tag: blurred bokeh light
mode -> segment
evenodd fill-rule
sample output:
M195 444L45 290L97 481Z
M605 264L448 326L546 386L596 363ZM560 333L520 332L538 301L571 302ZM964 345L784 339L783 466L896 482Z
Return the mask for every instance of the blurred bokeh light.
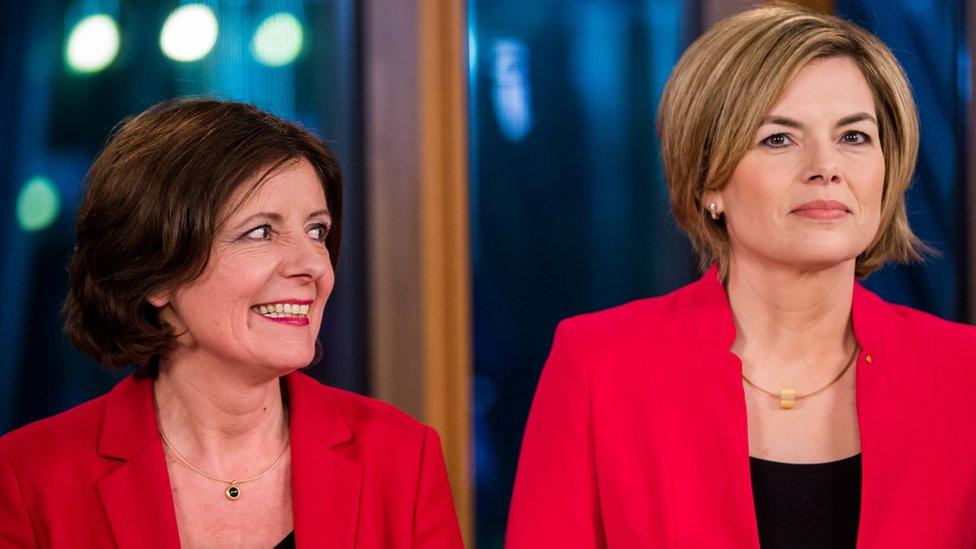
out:
M269 16L260 23L255 32L251 45L251 51L257 61L267 66L276 67L286 65L294 61L301 51L304 39L302 26L299 20L291 13L281 12Z
M208 6L201 4L188 4L175 9L167 18L163 24L160 36L160 46L165 55L174 60L188 62L199 60L208 54L216 43L218 32L218 23L215 14Z
M65 58L69 67L78 73L92 73L100 71L112 63L119 51L120 39L118 26L111 16L104 14L96 14L82 18L72 29L68 37L65 48Z
M48 178L41 176L34 176L26 182L20 191L16 202L16 213L19 225L26 231L37 231L47 228L56 218L60 211L60 198L59 191Z

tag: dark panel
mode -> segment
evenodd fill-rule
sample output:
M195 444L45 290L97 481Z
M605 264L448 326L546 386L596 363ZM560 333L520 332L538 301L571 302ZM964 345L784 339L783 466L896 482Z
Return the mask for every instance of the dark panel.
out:
M914 182L907 195L910 224L917 235L940 253L923 263L909 266L890 266L870 276L865 284L888 300L919 308L949 319L966 321L969 289L966 252L967 230L965 167L966 103L971 87L968 72L969 55L962 1L954 0L938 0L934 2L862 0L836 0L838 14L859 24L878 35L893 51L907 72L919 111L921 127L921 146Z
M671 219L658 159L654 125L658 98L672 66L686 43L682 2L562 1L524 2L493 0L471 3L471 90L472 242L474 283L476 464L479 547L500 548L522 432L535 385L559 319L673 289L694 277L697 269L688 244Z

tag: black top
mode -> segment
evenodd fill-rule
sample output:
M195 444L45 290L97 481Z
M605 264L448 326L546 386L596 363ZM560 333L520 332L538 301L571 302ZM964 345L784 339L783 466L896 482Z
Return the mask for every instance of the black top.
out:
M295 538L294 531L292 531L275 546L274 549L293 549L296 547L295 542Z
M837 461L815 464L795 464L775 462L750 457L752 483L761 549L791 548L832 549L856 548L861 492L861 454Z

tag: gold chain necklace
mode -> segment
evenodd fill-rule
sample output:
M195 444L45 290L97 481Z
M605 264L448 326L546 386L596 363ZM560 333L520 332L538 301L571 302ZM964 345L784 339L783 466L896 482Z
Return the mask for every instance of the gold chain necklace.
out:
M845 366L835 378L825 385L814 391L801 395L797 395L795 389L789 388L782 388L778 394L760 387L747 378L743 372L742 378L745 382L757 390L779 400L781 409L793 409L796 401L819 393L831 386L841 379L855 361L859 351L859 347L856 343L853 351Z
M263 472L251 478L243 480L227 480L209 474L197 468L184 458L174 447L160 429L160 435L166 445L180 461L192 470L201 475L209 479L217 481L227 485L224 493L229 500L236 500L240 497L241 493L238 485L255 481L263 477L269 473L280 463L290 446L290 439L273 464Z

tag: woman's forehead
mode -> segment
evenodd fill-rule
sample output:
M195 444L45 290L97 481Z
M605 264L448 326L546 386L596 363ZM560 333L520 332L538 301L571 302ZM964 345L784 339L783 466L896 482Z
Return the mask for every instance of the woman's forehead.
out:
M783 92L768 113L767 117L786 116L785 110L796 116L806 114L824 115L824 111L836 112L839 118L858 112L866 112L873 115L875 111L874 95L868 82L857 63L849 57L828 57L814 60L798 70L795 76L788 82Z
M287 214L306 215L310 212L316 212L328 209L324 189L318 173L307 160L301 159L293 163L288 163L267 173L256 176L248 183L240 186L234 193L227 206L234 209L227 212L227 218L232 219L250 216L256 212L265 211L283 216Z

